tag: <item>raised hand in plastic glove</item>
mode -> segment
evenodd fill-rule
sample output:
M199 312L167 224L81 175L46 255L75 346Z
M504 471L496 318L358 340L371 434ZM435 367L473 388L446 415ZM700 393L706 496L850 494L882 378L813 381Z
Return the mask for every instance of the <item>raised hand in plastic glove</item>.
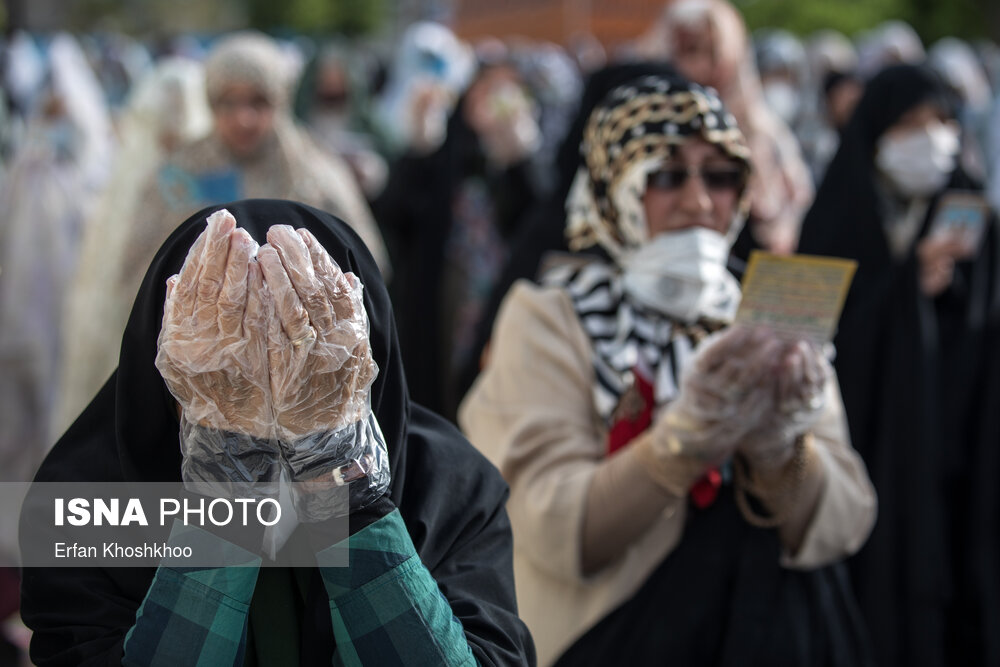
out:
M673 452L693 457L712 465L719 464L731 455L743 436L758 423L770 407L767 373L772 367L780 348L780 341L765 331L734 327L706 341L698 350L690 366L682 376L680 393L655 426Z
M757 426L772 404L772 393L767 386L767 375L780 351L781 343L770 333L740 327L732 327L707 339L700 347L682 375L678 397L670 403L654 424L649 438L642 441L638 454L644 459L652 475L663 486L680 496L709 467L720 464L733 454L745 435Z
M804 340L783 343L771 371L772 406L758 426L745 436L737 449L754 469L773 469L783 466L792 457L796 439L810 430L820 418L827 406L826 384L832 376L832 369L822 351L814 345Z
M370 388L378 370L371 356L367 315L362 300L362 286L353 274L344 274L310 232L280 225L271 227L267 235L268 242L257 255L273 299L276 315L270 319L268 346L271 391L276 423L275 430L293 485L296 507L300 520L310 522L320 521L367 506L385 494L389 483L389 467L385 442L370 406ZM349 485L349 500L342 488Z
M209 217L207 226L190 250L179 274L169 278L155 364L181 408L182 478L187 482L213 482L213 488L230 493L246 493L250 483L276 482L278 470L278 449L270 440L273 421L267 350L267 299L259 265L251 260L258 246L245 230L235 228L234 217L223 209Z

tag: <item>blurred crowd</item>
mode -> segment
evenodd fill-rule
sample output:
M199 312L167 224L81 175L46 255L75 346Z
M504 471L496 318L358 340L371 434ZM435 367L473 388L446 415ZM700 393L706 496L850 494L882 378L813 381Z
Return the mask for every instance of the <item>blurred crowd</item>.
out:
M953 97L958 142L948 174L960 169L969 189L981 188L993 211L1000 211L1000 46L985 40L972 43L950 37L925 45L909 25L894 20L852 37L828 29L800 37L778 27L749 32L737 10L723 0L678 0L667 5L657 22L631 42L605 48L592 40L569 46L500 37L468 42L437 22L412 23L388 51L384 45L341 39L273 38L250 31L145 43L122 34L9 34L0 50L0 480L28 481L55 440L70 426L117 367L121 334L151 259L177 223L207 205L247 198L295 199L335 214L353 227L371 250L391 291L410 396L453 421L488 357L493 326L504 297L517 279L535 280L568 252L566 207L581 168L580 145L589 113L608 91L652 63L667 63L686 78L716 92L745 136L751 157L745 225L732 246L731 263L739 266L753 250L836 254L827 235L801 232L822 216L852 220L862 214L844 205L853 177L840 143L862 131L856 111L869 83L895 64L919 65L940 77ZM880 495L890 493L879 452L861 433L862 401L877 407L890 400L872 392L859 399L843 383L857 379L838 365L852 438ZM878 347L852 338L838 342L852 368L875 368L862 351ZM973 396L954 407L955 423L965 424L979 408ZM878 269L866 264L857 277L879 289ZM856 314L863 330L883 314ZM905 253L862 261L898 263ZM949 581L940 589L965 592L961 581ZM898 631L874 624L872 632L884 637ZM922 548L897 536L900 550ZM935 399L951 391L941 380ZM986 605L963 613L986 614Z

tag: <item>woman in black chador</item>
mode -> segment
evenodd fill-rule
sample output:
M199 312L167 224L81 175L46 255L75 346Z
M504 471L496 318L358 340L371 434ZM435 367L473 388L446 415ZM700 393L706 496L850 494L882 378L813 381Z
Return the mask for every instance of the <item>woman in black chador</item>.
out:
M506 259L508 244L537 195L531 174L531 158L540 140L533 115L534 101L526 94L519 72L504 60L483 63L450 117L445 142L430 154L407 153L392 165L388 184L375 204L376 217L389 242L394 270L392 296L398 323L403 360L412 397L452 420L461 396L459 375L479 351L474 349L475 334Z
M409 399L389 298L374 260L359 237L343 221L299 203L252 199L203 210L178 227L157 253L140 289L123 339L118 370L44 460L35 482L265 482L283 468L291 481L316 481L337 471L347 451L357 461L371 462L367 473L350 481L350 567L285 568L253 566L228 569L160 567L24 568L21 614L32 631L31 659L38 666L131 664L314 665L345 664L534 664L531 639L515 612L510 531L504 507L507 490L501 478L452 425ZM301 503L296 499L298 524L288 543L335 518L335 503Z
M802 228L799 252L853 258L859 263L836 338L836 366L854 445L866 462L880 500L878 523L866 546L853 561L852 576L882 666L997 664L1000 655L988 636L996 633L997 559L983 559L984 547L995 545L997 525L989 529L982 521L990 516L988 484L979 482L983 457L998 445L981 432L980 416L991 408L983 391L986 322L996 317L997 270L995 218L983 212L985 234L970 246L936 234L934 224L949 190L980 191L958 165L960 138L954 99L944 81L926 67L904 65L889 67L872 79L844 133L842 142Z

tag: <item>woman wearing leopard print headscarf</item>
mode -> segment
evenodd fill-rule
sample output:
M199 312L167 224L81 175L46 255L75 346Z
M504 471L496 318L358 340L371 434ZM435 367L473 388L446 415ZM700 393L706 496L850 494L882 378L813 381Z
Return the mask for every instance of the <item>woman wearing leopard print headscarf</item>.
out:
M519 610L535 637L540 664L864 665L868 657L839 561L862 545L875 519L875 497L863 465L849 443L835 377L824 355L811 342L783 340L768 330L729 327L740 299L739 283L727 269L727 256L749 208L750 151L739 127L713 91L681 79L647 75L612 91L592 113L580 148L585 162L568 197L567 235L572 249L594 251L549 271L541 286L518 283L506 298L494 330L488 363L460 409L460 423L472 442L498 466L512 488L508 507L515 538L515 570Z

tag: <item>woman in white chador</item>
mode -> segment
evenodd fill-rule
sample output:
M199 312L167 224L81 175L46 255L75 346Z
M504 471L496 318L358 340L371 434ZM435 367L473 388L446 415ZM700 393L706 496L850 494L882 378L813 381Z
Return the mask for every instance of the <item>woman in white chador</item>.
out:
M27 124L25 139L11 164L0 200L5 219L0 229L0 472L0 481L24 481L30 479L52 441L48 428L58 379L62 306L78 253L82 225L105 179L113 147L112 126L98 81L77 42L67 34L55 35L48 48L49 63L44 85Z
M121 336L134 296L134 289L126 290L120 280L122 252L139 206L141 191L162 160L178 147L207 135L211 128L211 118L205 93L204 70L200 63L183 57L170 57L156 63L131 93L119 121L120 150L109 182L86 225L79 264L66 303L60 388L53 423L53 433L64 432L117 366Z

